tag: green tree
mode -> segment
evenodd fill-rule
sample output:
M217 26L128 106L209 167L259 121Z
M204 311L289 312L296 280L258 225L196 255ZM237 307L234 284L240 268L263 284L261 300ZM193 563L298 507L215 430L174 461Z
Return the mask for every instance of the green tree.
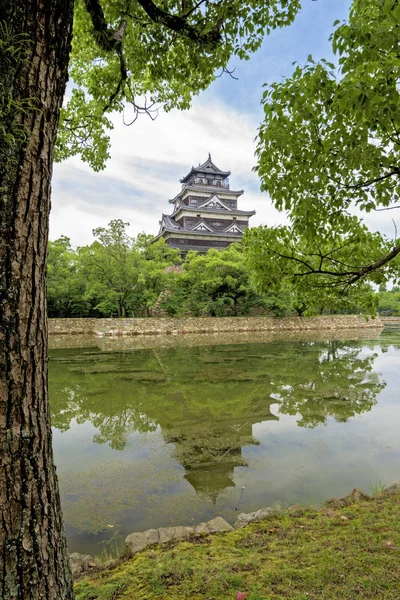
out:
M246 233L244 241L245 252L248 268L251 273L257 288L260 292L268 290L280 295L285 289L289 292L293 308L299 315L308 314L316 314L326 311L351 312L356 309L371 313L375 312L378 300L377 296L370 285L363 280L352 286L344 285L340 276L334 277L334 265L328 273L321 268L321 263L325 260L339 267L348 262L355 253L362 254L364 258L374 251L368 243L375 234L359 235L356 241L346 243L342 237L332 232L332 242L337 251L333 251L330 242L316 236L306 237L303 231L299 232L296 227L281 226L272 228L266 227L256 228Z
M129 224L119 219L110 221L108 228L97 228L93 230L93 236L98 239L90 246L79 248L79 268L86 281L86 287L84 295L85 299L94 302L95 308L101 315L109 315L115 313L120 317L125 317L128 311L132 311L134 301L140 281L141 264L142 260L140 254L134 250L134 239L127 235L126 228Z
M378 312L383 313L395 315L400 315L400 287L395 287L388 291L384 290L378 292Z
M79 266L79 276L84 278L86 282L83 296L84 300L92 302L97 313L106 316L115 314L120 317L147 314L163 289L167 278L165 268L181 260L179 251L169 248L164 239L154 242L154 236L140 235L137 240L127 235L126 228L129 224L118 219L110 221L108 228L98 228L93 230L94 236L98 238L91 246L81 247L78 252Z
M354 216L354 208L360 213L398 208L400 198L400 53L400 6L397 0L354 0L348 21L340 23L331 37L333 49L337 56L336 65L323 60L317 64L310 55L305 66L297 65L292 76L267 88L263 96L265 119L259 130L256 167L264 191L269 192L273 203L278 209L287 211L291 221L290 227L262 228L250 231L247 236L248 248L254 242L258 253L262 253L261 261L250 248L251 261L256 263L254 272L266 282L289 281L307 301L324 303L341 302L350 289L357 302L362 302L364 309L374 312L375 304L368 290L368 283L381 284L390 279L400 280L400 241L394 228L394 239L370 232L359 217Z
M170 248L163 239L155 241L153 236L140 233L136 240L128 235L126 230L128 224L119 219L110 221L107 228L98 228L92 231L97 240L89 246L80 247L76 252L71 247L69 238L64 236L48 244L48 264L47 295L48 313L49 317L102 316L116 315L118 316L147 315L168 282L167 268L181 261L179 250Z
M273 310L276 299L259 295L250 281L249 273L244 261L241 244L233 244L223 251L211 249L203 256L194 251L188 252L180 273L171 273L167 288L168 292L160 306L170 315L178 315L189 314L211 316L220 316L246 314L252 309L258 308L265 311Z
M68 317L87 316L90 312L90 304L83 298L85 290L85 283L79 275L79 271L77 268L78 257L76 252L71 248L70 239L65 236L60 236L62 237L54 241L49 241L48 248L47 275L47 308L49 317Z

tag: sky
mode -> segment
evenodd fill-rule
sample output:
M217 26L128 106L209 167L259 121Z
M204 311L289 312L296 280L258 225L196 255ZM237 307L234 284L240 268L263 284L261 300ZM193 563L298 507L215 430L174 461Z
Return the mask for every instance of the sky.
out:
M50 239L54 240L62 235L69 237L73 246L89 245L93 240L92 229L107 225L110 220L119 218L130 223L128 231L133 237L141 232L157 235L162 212L170 214L172 206L167 202L181 190L179 180L190 171L191 166L204 162L210 152L214 163L223 170L231 170L230 182L233 189L244 189L245 193L239 200L239 209L256 211L250 222L251 227L264 224L271 226L285 222L285 215L276 211L266 193L261 193L257 175L252 170L255 164L256 134L264 112L260 103L264 84L282 80L293 72L293 62L304 63L310 53L316 59L325 58L332 59L329 37L336 19L346 19L351 0L303 0L303 8L290 27L272 32L249 61L232 60L230 66L238 80L226 75L217 79L209 89L194 99L190 110L165 113L161 110L155 122L143 114L131 127L124 126L121 114L113 117L114 129L111 133L111 156L104 171L96 173L76 157L55 165L53 178L52 205L50 224ZM394 226L384 213L377 213L371 221L372 228L391 233Z

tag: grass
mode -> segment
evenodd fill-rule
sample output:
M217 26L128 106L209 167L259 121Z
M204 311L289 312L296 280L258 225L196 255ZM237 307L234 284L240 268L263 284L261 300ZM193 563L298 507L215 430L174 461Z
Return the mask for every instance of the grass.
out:
M372 483L370 480L369 485L369 491L375 498L383 493L385 488L384 484L380 481L377 483Z
M121 564L113 570L100 572L77 582L75 587L77 600L173 600L177 599L234 600L237 591L248 593L247 600L357 600L365 599L400 600L400 495L382 494L370 501L361 501L348 506L331 504L320 509L306 508L291 515L285 511L264 521L230 533L198 538L170 546L150 549Z

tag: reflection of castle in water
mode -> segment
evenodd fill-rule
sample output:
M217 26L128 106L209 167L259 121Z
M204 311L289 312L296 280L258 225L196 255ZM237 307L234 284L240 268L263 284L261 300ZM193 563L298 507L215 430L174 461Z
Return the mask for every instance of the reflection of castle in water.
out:
M86 351L63 354L52 365L50 386L53 425L64 431L68 429L73 418L80 423L91 421L98 431L93 439L97 443L108 443L113 450L124 450L130 432L153 432L159 426L166 442L174 445L175 457L184 469L184 477L196 491L207 495L215 501L224 489L234 486L234 468L247 465L242 453L242 447L258 444L253 435L253 424L278 419L269 411L272 404L278 403L280 414L299 415L298 426L313 427L326 422L329 416L341 422L371 409L385 384L372 369L376 354L362 355L362 347L346 342L328 341L324 343L307 343L263 345L256 344L149 351L130 353Z
M253 436L253 424L271 420L278 420L278 417L271 413L270 407L273 402L269 399L265 401L263 411L256 414L245 415L240 419L234 419L228 415L217 420L199 422L194 420L171 424L161 424L163 436L166 442L175 444L175 458L179 461L186 471L184 477L197 492L209 496L215 502L219 494L226 488L235 487L234 479L234 467L244 467L248 466L242 455L242 447L256 445L260 444Z

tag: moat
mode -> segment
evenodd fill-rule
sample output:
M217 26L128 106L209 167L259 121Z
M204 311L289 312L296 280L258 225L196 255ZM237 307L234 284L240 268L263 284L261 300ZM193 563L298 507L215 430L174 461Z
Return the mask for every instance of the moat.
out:
M55 454L70 550L92 554L117 553L127 534L155 527L199 523L219 514L232 523L239 512L249 512L281 501L284 505L318 503L330 496L343 496L356 486L367 491L380 485L388 485L399 478L400 450L398 427L400 420L400 329L386 328L380 335L365 331L361 340L350 330L344 335L349 339L329 339L329 334L301 339L285 336L264 341L255 335L222 344L189 345L190 340L170 342L170 347L136 348L134 340L97 342L95 338L80 342L81 348L52 348L50 352L50 393Z

